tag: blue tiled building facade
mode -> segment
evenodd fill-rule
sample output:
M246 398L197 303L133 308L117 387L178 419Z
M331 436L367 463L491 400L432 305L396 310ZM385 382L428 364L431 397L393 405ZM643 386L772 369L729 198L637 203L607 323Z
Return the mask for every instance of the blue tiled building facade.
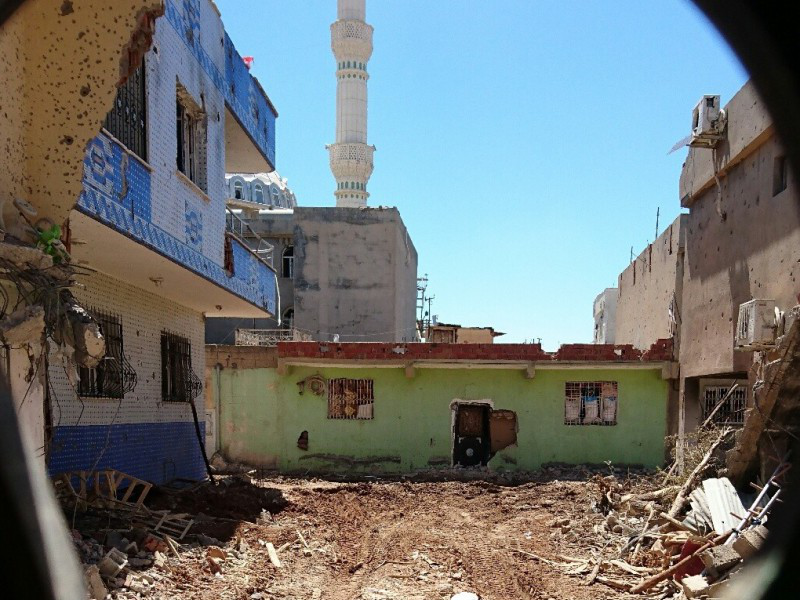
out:
M124 392L112 391L107 377L80 369L76 375L59 355L49 357L51 431L46 457L50 474L79 470L114 468L159 484L175 478L203 478L204 466L188 402L195 402L204 432L204 318L228 302L203 298L230 298L266 317L279 311L275 270L225 231L226 167L231 167L226 130L237 128L236 140L247 139L247 147L233 153L266 171L274 169L276 111L225 32L217 9L209 0L165 0L165 15L157 20L153 44L141 68L144 104L140 109L141 147L133 147L107 125L88 146L84 163L83 190L70 219L72 257L94 270L79 278L84 287L74 292L83 303L121 331L119 346L106 364L111 372L125 362L129 368ZM190 366L191 392L170 389L173 365ZM174 358L165 348L165 335L180 342ZM160 272L172 273L181 283L164 282ZM150 278L134 275L147 271L152 264L154 275Z

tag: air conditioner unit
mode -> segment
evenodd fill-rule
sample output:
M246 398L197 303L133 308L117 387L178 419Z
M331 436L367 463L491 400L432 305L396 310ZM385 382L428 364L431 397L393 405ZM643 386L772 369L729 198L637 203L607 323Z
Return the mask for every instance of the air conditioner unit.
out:
M720 95L704 95L695 107L692 114L692 134L689 146L714 147L718 140L722 139L726 123L725 112L720 106Z
M740 305L739 310L735 344L738 349L747 350L754 350L770 348L775 345L777 332L776 311L776 305L774 300L762 299L754 299Z

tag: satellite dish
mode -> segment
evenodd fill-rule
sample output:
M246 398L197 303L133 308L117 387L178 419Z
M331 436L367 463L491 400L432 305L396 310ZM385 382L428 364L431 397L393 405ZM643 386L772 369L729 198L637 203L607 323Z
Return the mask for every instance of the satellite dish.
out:
M690 134L679 141L669 150L668 155L673 153L683 147L688 145L692 140L693 136L694 135Z

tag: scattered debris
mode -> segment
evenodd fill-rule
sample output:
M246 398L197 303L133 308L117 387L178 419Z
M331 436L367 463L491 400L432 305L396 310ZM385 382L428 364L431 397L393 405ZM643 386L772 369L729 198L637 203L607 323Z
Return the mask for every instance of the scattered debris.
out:
M765 526L785 465L752 494L738 493L716 470L720 461L712 456L701 470L688 464L685 480L674 471L656 473L615 468L551 465L526 480L524 476L482 473L478 479L465 471L463 481L429 478L371 478L355 483L289 477L260 479L257 472L223 477L218 485L182 485L168 490L153 486L137 510L123 502L127 487L117 488L115 499L100 479L100 493L95 493L95 476L87 476L85 489L73 477L72 492L62 494L76 549L87 568L87 583L97 596L105 590L113 599L126 600L145 597L240 597L254 599L302 597L322 598L324 589L353 589L353 597L375 600L418 599L430 597L491 600L516 597L569 598L580 600L601 597L716 598L764 542L768 532ZM706 445L694 451L698 465L720 433L712 432ZM680 493L686 499L674 516L669 511ZM164 523L177 524L175 537L164 530Z
M97 565L91 565L85 568L84 573L87 587L91 597L94 600L105 600L108 591L101 577L100 571Z

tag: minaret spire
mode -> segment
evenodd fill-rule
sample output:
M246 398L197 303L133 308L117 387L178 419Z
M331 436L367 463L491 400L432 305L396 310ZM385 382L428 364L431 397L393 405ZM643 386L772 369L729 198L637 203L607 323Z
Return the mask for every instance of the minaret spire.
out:
M336 205L340 207L357 207L366 206L368 197L367 184L373 170L373 154L375 147L367 145L367 64L372 53L372 26L365 22L365 0L338 0L337 20L331 26L331 47L337 63L336 142L328 146L331 170L336 180Z

